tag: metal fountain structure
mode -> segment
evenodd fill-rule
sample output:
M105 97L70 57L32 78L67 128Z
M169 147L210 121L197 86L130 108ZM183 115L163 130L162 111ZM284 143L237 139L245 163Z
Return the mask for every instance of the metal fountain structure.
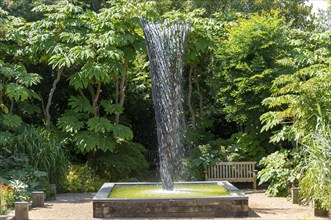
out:
M160 173L163 189L168 190L173 190L175 175L179 173L182 167L182 160L184 153L184 149L181 143L182 128L183 122L181 115L183 113L182 100L182 89L181 87L184 57L188 39L190 24L182 22L171 23L167 22L160 23L149 21L143 17L141 20L147 45L147 50L150 63L150 72L152 88L152 94L156 118L158 146L160 166Z

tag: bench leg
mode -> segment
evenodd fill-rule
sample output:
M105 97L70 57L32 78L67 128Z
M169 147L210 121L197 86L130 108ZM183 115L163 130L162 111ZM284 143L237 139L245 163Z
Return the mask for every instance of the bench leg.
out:
M256 178L253 182L253 189L256 190Z

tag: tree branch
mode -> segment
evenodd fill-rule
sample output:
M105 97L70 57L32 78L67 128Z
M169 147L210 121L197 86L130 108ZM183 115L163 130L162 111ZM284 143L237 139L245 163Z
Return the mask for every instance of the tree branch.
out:
M188 107L191 115L192 123L192 129L195 130L196 128L195 112L194 112L192 104L192 78L193 68L193 64L190 64L189 69L189 77L188 94L188 99L187 97Z
M45 126L47 130L50 130L51 115L50 114L50 107L52 103L53 96L57 85L60 80L61 76L63 72L63 67L59 69L57 69L57 74L56 78L53 82L53 84L48 97L47 104L45 109L46 121Z

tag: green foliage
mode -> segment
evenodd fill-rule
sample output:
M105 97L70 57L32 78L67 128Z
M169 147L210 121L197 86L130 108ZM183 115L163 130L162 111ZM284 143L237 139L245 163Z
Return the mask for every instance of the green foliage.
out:
M28 162L37 172L42 171L46 173L46 179L51 182L55 183L61 180L64 176L66 172L68 162L68 158L64 147L64 143L59 140L55 135L45 130L32 128L28 128L20 134L16 136L15 140L12 144L8 149L10 150L13 155L18 155L22 154L25 155ZM32 174L37 176L42 173L37 174Z
M310 134L306 137L308 143L304 145L304 154L305 156L303 162L304 163L303 170L303 174L299 184L300 189L300 195L307 201L314 200L316 208L321 208L325 209L329 211L331 210L331 162L331 130L327 119L323 119L323 117L318 117L318 124L315 131Z
M329 59L331 46L329 41L330 33L318 33L310 35L309 32L295 31L291 33L296 37L292 40L292 44L295 48L292 55L285 59L279 61L285 68L290 69L295 73L288 75L281 75L274 80L272 88L273 93L272 96L263 100L263 104L267 106L272 110L263 114L260 119L264 125L261 131L270 129L275 127L279 129L271 139L271 141L276 142L284 140L295 140L301 142L304 137L314 130L317 124L317 117L312 116L321 115L330 116L329 102L331 93L329 92L330 82Z
M253 132L249 132L242 133L244 132L239 132L234 134L233 134L222 147L222 149L226 152L223 152L227 155L228 161L259 161L265 154L265 150L261 145L260 141L258 138L257 134Z
M274 142L279 142L284 140L295 141L303 146L304 157L301 160L301 168L302 172L299 185L302 198L303 196L308 202L314 198L319 205L324 208L330 210L331 204L329 197L330 187L330 174L329 133L328 120L330 117L330 71L329 67L331 46L329 40L330 36L330 32L320 33L312 33L301 31L291 31L292 40L291 42L293 49L290 55L278 62L286 68L292 69L293 74L289 75L282 75L274 80L272 89L273 95L263 101L263 104L268 106L272 110L262 115L261 119L264 124L262 129L267 130L273 128L279 129L271 139Z
M6 183L4 184L10 185L13 190L13 201L28 201L28 197L31 196L32 191L39 190L43 190L46 192L46 196L48 196L50 192L48 177L47 172L40 171L35 168L29 164L29 160L26 154L19 154L7 156L5 153L4 155L0 155L0 159L2 159L2 163L0 163L0 167L1 171L0 174L0 178L1 182Z
M39 83L41 78L38 74L27 73L24 67L15 64L5 63L0 60L0 75L2 79L0 82L0 97L1 95L0 104L0 116L3 117L3 125L7 127L13 128L18 127L21 123L21 118L17 115L11 115L15 109L12 107L14 103L28 103L29 100L35 99L39 99L39 97L34 91L31 87ZM17 109L17 113L21 114L20 109Z
M125 140L132 140L133 136L133 133L129 127L119 124L115 124L111 122L108 118L104 117L93 117L86 120L87 115L83 114L86 110L85 110L83 105L75 104L71 104L76 106L75 109L76 113L72 111L67 111L62 117L58 119L58 126L63 131L70 134L69 138L74 142L79 150L83 152L89 152L98 149L104 151L108 151L112 152L116 146L116 142L119 142ZM87 100L83 98L83 100Z
M86 164L70 164L68 170L68 172L64 181L62 184L63 191L66 192L94 192L98 191L103 184L103 183L108 182L109 182L109 180L100 178L101 177L95 176L95 175L92 169Z
M99 190L103 183L108 182L128 181L130 177L140 178L148 168L148 164L145 157L146 150L141 145L133 143L122 143L117 147L115 152L112 153L108 152L100 152L95 155L90 157L87 164L70 164L66 178L62 184L63 191L68 192L94 192Z
M14 193L12 189L8 186L0 182L0 215L5 215L9 213L14 207Z
M318 32L325 32L329 30L330 30L331 26L330 20L331 14L331 7L328 7L327 9L319 11L316 16L316 18L315 23L316 21L315 27L315 31Z
M286 18L286 22L291 23L291 26L296 29L311 29L313 26L311 10L312 10L312 6L308 6L308 5L306 0L293 0L289 1L285 0L261 0L257 1L253 1L254 7L253 11L262 14L266 12L274 12L278 13Z
M21 64L22 42L23 35L21 29L23 24L23 20L10 16L4 11L0 10L0 45L1 47L0 56L0 124L1 130L16 130L22 123L22 116L27 113L25 110L27 105L37 107L31 102L34 100L39 99L39 95L33 90L33 86L39 84L42 78L37 74L28 72L25 67Z
M261 106L262 100L270 95L269 90L272 84L272 80L283 71L279 67L277 60L285 54L288 47L287 26L282 18L274 17L268 13L262 16L254 15L248 18L239 18L237 21L227 28L227 39L220 43L216 52L219 64L218 74L211 83L217 92L217 101L225 107L221 110L226 114L227 119L241 124L259 126L258 116L265 112L265 107Z
M57 121L58 128L67 134L80 151L88 152L98 149L113 152L116 142L133 139L133 133L129 127L119 123L119 116L123 111L125 92L131 73L130 69L135 66L135 54L144 47L139 17L144 15L149 10L153 8L153 4L149 2L127 1L109 2L109 7L101 9L98 14L89 10L82 5L62 1L50 6L40 5L33 10L44 13L45 18L28 25L29 34L30 49L33 53L35 62L45 62L58 72L63 70L64 75L69 81L69 85L79 92L79 96L73 94L68 100L68 109Z
M18 115L8 114L1 114L0 117L2 126L6 128L11 129L17 128L22 124L22 120L21 117L17 116Z
M257 177L259 180L259 184L265 183L269 183L268 188L265 194L272 196L287 196L289 193L292 186L297 186L300 177L301 157L299 153L300 149L299 148L291 150L285 150L277 151L265 157L260 160L259 164L265 168L258 172Z
M257 137L256 133L247 133L239 132L234 134L228 139L222 139L212 140L208 142L208 144L203 145L199 145L193 148L190 153L190 157L186 160L185 165L187 167L188 171L187 179L196 180L202 180L204 177L204 171L208 165L212 165L218 162L225 161L259 161L265 154L264 148L260 146L260 142Z
M76 134L72 137L72 141L75 143L78 150L82 152L83 153L90 152L94 150L99 149L105 152L107 151L112 152L113 152L116 146L116 143L112 137L107 134L100 134L92 132L86 131L81 131Z
M124 142L119 144L112 153L106 152L105 153L101 152L94 157L89 158L88 162L93 168L97 167L96 171L98 175L112 182L123 181L127 181L131 178L139 179L146 172L148 168L148 164L145 158L146 149L142 145L135 143L128 142Z
M14 16L21 17L22 17L28 21L36 20L42 16L40 13L32 12L33 7L34 7L39 4L49 4L54 2L54 0L7 0L5 1L1 1L0 3L0 7L10 12L9 13Z
M14 201L29 201L29 197L27 193L27 189L28 185L19 180L14 179L16 180L10 180L10 186L13 190Z
M214 165L215 163L220 162L220 158L217 157L217 152L211 150L211 146L209 144L207 145L199 145L198 148L200 152L201 156L200 154L199 158L192 160L193 165L196 167L202 166L204 170L210 165Z
M186 171L183 177L187 180L191 180L195 181L200 180L204 180L204 172L208 165L212 165L216 163L221 161L222 158L219 157L219 152L215 149L213 149L211 145L208 144L204 145L200 145L196 147L193 148L190 153L190 157L189 158L185 160L184 165L186 167Z

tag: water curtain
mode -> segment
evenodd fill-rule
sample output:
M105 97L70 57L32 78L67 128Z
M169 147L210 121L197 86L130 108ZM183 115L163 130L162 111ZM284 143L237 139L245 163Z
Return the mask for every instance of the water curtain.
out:
M173 190L174 175L179 172L182 165L182 160L184 152L181 142L182 129L184 121L182 101L182 91L181 86L185 49L186 49L190 24L179 22L169 23L171 22L151 22L144 18L141 18L142 24L147 45L147 49L150 62L150 72L152 87L152 94L154 105L157 128L158 147L160 163L160 175L164 190Z

